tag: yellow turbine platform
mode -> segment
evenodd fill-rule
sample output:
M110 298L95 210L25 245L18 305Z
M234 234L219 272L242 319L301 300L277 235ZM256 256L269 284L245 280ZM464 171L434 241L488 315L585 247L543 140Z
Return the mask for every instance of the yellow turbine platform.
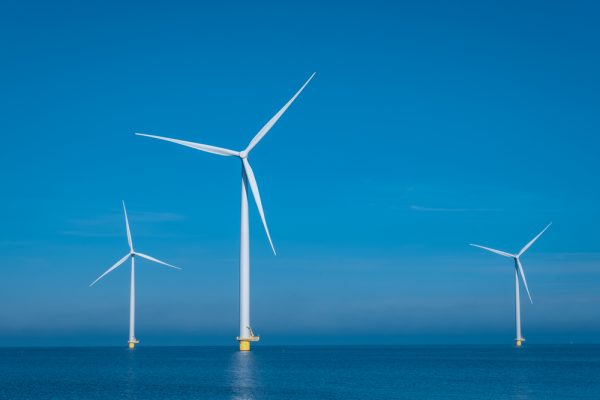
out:
M260 338L259 336L250 336L252 337L245 338L237 337L237 341L239 342L239 350L242 351L250 351L250 342L257 342L261 339Z
M517 347L521 347L523 343L526 340L524 339L517 339L515 340L515 344Z
M136 344L140 342L137 340L133 340L135 341L129 341L128 344L129 349L134 349Z

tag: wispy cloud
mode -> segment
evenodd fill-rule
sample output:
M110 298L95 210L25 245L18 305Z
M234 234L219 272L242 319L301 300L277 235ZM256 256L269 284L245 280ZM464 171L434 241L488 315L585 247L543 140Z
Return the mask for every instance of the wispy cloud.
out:
M116 233L106 233L90 231L73 229L69 229L71 230L61 230L57 232L60 235L68 236L89 237L113 237L120 236Z
M409 209L420 212L498 212L502 210L493 208L463 208L441 207L429 207L417 205L411 205Z
M120 230L115 230L115 227L121 228L124 224L124 218L122 213L110 213L96 216L92 218L78 219L72 219L68 221L67 228L59 231L58 234L69 236L92 237L111 237L116 236L121 233ZM179 221L186 219L183 215L169 212L128 212L130 224L145 223L159 223Z
M178 214L169 212L139 212L137 213L132 213L131 216L137 220L143 222L163 222L180 221L186 218L182 215Z
M147 222L164 222L179 221L184 219L183 216L175 213L165 212L130 212L129 210L128 214L130 221ZM110 214L106 214L97 216L92 218L78 219L69 220L71 224L77 226L98 226L111 225L119 221L124 222L124 217L122 213L114 213Z

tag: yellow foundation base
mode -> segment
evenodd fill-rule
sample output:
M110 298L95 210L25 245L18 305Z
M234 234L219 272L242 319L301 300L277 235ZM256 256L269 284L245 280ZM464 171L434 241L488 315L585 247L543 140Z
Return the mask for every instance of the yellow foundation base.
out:
M250 351L250 341L242 340L240 340L239 343L239 350L242 351Z
M129 349L134 349L135 347L135 343L133 342L129 342Z
M522 342L524 341L521 340L517 340L516 339L515 344L517 347L521 347L522 346Z

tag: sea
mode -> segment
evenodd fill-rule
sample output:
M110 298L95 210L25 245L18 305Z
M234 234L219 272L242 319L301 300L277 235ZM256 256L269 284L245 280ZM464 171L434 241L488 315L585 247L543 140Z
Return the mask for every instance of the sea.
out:
M241 399L281 400L290 399L462 399L600 399L600 346L567 345L545 346L528 345L522 348L507 346L292 346L286 347L256 346L248 353L239 352L235 347L139 347L132 351L124 347L16 348L0 348L0 399L14 400L21 399L147 399Z

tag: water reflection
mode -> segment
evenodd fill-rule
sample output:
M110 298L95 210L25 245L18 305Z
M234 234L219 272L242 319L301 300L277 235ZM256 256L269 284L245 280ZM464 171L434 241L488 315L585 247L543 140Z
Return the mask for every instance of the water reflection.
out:
M136 389L137 384L136 367L136 361L135 352L127 349L125 359L125 373L124 377L125 383L123 389L123 399L135 399L137 390Z
M257 395L259 384L257 380L256 363L255 355L251 352L241 352L237 351L232 355L229 368L231 391L231 400L251 400L259 398Z

